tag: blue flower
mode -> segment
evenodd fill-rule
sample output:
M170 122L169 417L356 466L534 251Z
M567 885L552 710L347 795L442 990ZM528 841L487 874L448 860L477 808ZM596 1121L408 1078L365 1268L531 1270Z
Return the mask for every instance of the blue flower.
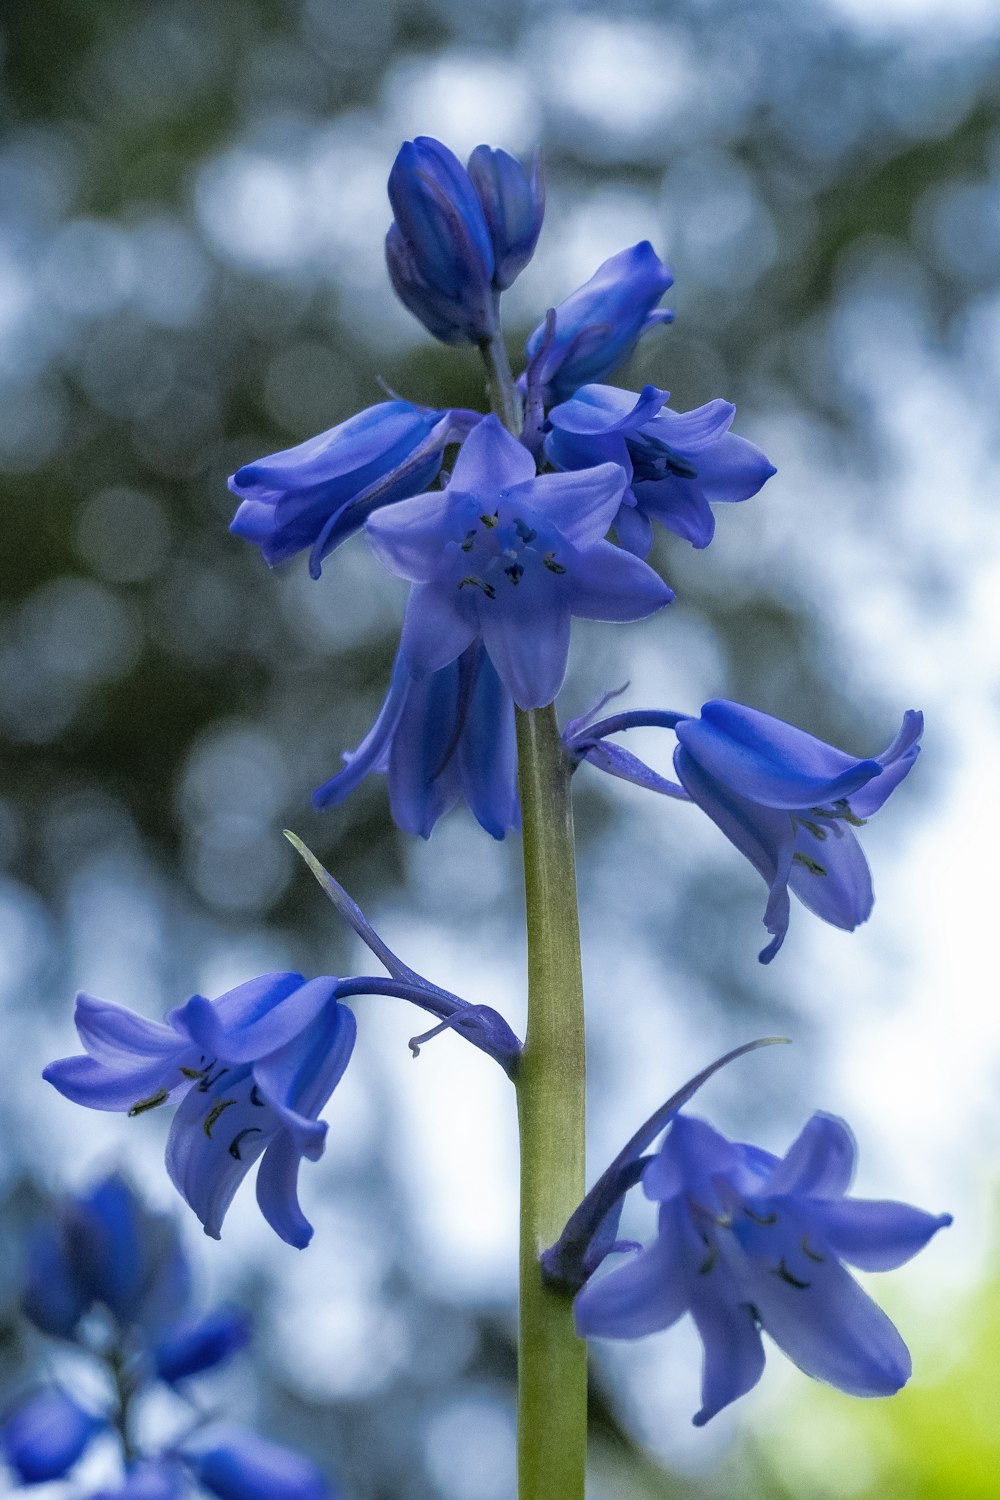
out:
M646 240L604 261L592 278L555 308L554 328L547 319L534 330L527 343L528 368L519 383L531 401L536 395L543 405L567 400L580 386L603 379L628 357L641 335L656 325L672 320L672 313L656 306L674 278Z
M516 743L513 702L478 641L448 665L415 680L401 656L397 656L387 697L368 735L354 751L344 755L348 765L314 793L313 804L319 811L340 804L370 772L379 771L387 775L391 813L397 825L406 833L428 838L439 817L459 801L464 801L485 830L499 840L520 822L516 774Z
M716 528L711 503L743 501L755 494L776 470L753 444L728 432L736 410L730 403L718 400L683 414L665 408L669 393L648 385L638 394L603 385L586 385L548 414L552 429L544 444L549 460L560 469L577 469L608 461L620 463L632 478L614 525L621 544L643 558L650 552L653 519L701 549L709 544Z
M461 449L448 489L405 500L372 516L365 525L375 552L394 573L413 582L402 633L401 654L411 674L419 678L449 665L480 637L503 685L522 709L540 708L553 700L566 673L571 615L608 620L638 620L669 602L673 593L641 560L603 540L620 504L627 476L614 464L572 473L537 476L533 457L491 416L476 427Z
M0 1446L7 1461L23 1484L35 1484L63 1478L82 1456L95 1435L106 1424L78 1406L61 1388L49 1386L18 1407L0 1427Z
M870 1397L895 1394L910 1377L910 1356L896 1328L845 1269L845 1263L865 1271L886 1271L907 1262L952 1217L931 1215L899 1202L846 1198L855 1163L855 1143L845 1123L829 1114L816 1113L782 1159L757 1147L731 1142L698 1118L677 1115L659 1154L646 1164L641 1178L646 1196L659 1205L658 1237L652 1244L611 1271L589 1281L575 1299L576 1326L580 1335L632 1339L666 1328L690 1312L704 1347L702 1406L693 1421L699 1426L757 1384L765 1365L761 1329L806 1373L852 1395Z
M331 1493L321 1473L312 1462L299 1453L247 1431L233 1428L222 1430L196 1451L186 1453L185 1457L197 1481L219 1500L283 1500L331 1500Z
M437 477L447 443L461 439L479 419L479 413L429 410L399 399L378 404L294 447L244 465L229 480L229 489L242 499L229 530L259 546L268 565L275 566L307 547L311 549L310 571L318 577L322 560L362 525L373 510L424 490Z
M431 137L419 137L402 145L390 173L387 187L395 218L386 238L386 259L391 281L399 298L432 335L448 344L477 343L491 339L497 330L494 282L495 262L493 237L482 203L467 171L447 148Z
M907 711L897 738L881 754L869 759L857 759L770 715L723 700L706 703L699 718L680 719L676 727L675 771L684 789L751 862L770 887L764 922L773 939L760 954L761 962L768 963L782 946L790 917L789 889L821 919L849 931L869 918L874 900L869 866L853 831L874 815L913 766L918 754L924 719L919 712Z
M190 1294L190 1273L174 1223L166 1216L148 1211L125 1178L113 1173L81 1196L64 1199L50 1219L37 1226L29 1241L21 1310L43 1332L65 1339L74 1339L81 1319L97 1303L106 1308L123 1329L138 1325L153 1331L182 1313Z
M317 1118L342 1076L354 1046L357 1025L352 1012L337 1001L339 981L329 977L306 981L299 974L277 973L253 979L211 1002L197 995L169 1014L165 1024L152 1022L115 1005L81 994L76 1005L76 1025L88 1054L51 1063L42 1075L69 1099L89 1107L137 1115L171 1101L180 1103L167 1141L168 1174L211 1236L219 1237L224 1216L243 1177L263 1152L256 1193L264 1217L284 1240L301 1248L313 1233L298 1204L296 1186L299 1162L321 1157L327 1126Z
M245 1313L233 1307L222 1307L205 1314L175 1321L158 1341L154 1353L154 1366L158 1378L170 1385L216 1367L248 1344L251 1332L250 1322Z
M530 176L517 160L504 151L480 145L473 152L468 163L468 174L482 206L492 242L494 254L493 286L499 291L507 289L530 261L540 233L544 211L544 192L539 154L535 153Z

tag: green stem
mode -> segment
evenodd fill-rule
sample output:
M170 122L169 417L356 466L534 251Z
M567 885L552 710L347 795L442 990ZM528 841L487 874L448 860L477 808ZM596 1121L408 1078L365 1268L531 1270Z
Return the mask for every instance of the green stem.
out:
M583 998L569 763L562 747L553 705L533 711L516 710L519 790L522 818L528 949L528 1018L525 1045L516 1076L521 1162L519 1338L518 1343L518 1500L584 1500L587 1430L587 1372L585 1343L574 1335L571 1298L542 1283L539 1253L555 1242L585 1192L585 1093L586 1071ZM500 329L498 298L496 336L481 345L493 411L515 437L520 434L521 408Z
M529 1005L526 1039L517 1079L521 1159L520 1304L519 1327L519 1500L583 1500L587 1407L585 1344L574 1333L571 1299L542 1283L539 1252L554 1242L585 1191L585 1047L582 985L569 769L559 738L554 707L517 713L519 780L522 816L528 941Z

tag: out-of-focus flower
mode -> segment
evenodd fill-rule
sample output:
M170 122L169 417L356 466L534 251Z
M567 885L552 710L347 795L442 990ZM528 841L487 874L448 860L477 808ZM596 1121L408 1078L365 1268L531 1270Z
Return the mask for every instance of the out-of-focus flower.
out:
M418 678L449 665L480 637L502 683L522 709L540 708L555 699L567 667L571 616L623 621L644 618L674 597L659 577L639 559L603 540L621 501L626 477L619 465L607 464L578 472L537 476L533 457L492 416L483 420L463 445L448 490L419 496L373 515L365 525L376 555L396 574L413 582L402 633L401 654L411 673Z
M62 1200L52 1217L37 1226L29 1240L21 1308L40 1331L71 1340L81 1319L96 1303L105 1307L123 1328L138 1325L154 1331L182 1314L190 1294L190 1274L175 1225L169 1217L148 1211L125 1178L113 1173L82 1195Z
M821 919L850 931L869 917L874 900L869 866L853 831L879 809L916 762L923 725L923 715L912 710L905 713L900 732L884 752L868 760L855 758L774 717L738 704L718 699L703 706L700 718L681 719L676 726L675 772L686 791L758 870L770 888L764 922L773 939L759 955L764 964L773 958L784 940L790 916L789 888Z
M494 239L480 197L468 173L451 151L431 137L419 137L402 145L388 177L388 194L395 218L386 238L386 260L392 284L399 298L432 335L448 344L484 342L496 334Z
M493 285L499 291L507 289L530 261L537 243L544 215L544 191L539 153L536 151L529 174L519 161L502 150L480 145L473 152L468 163L468 174L482 206L494 251Z
M306 981L299 974L277 973L253 979L211 1002L197 995L168 1015L166 1024L152 1022L115 1005L81 994L76 1005L76 1025L88 1055L56 1061L43 1074L64 1096L94 1109L126 1111L131 1117L174 1100L181 1101L167 1141L167 1169L174 1183L212 1237L218 1237L228 1205L253 1162L263 1154L256 1191L263 1215L282 1238L301 1248L313 1233L297 1202L296 1181L300 1159L317 1160L323 1151L327 1126L317 1118L347 1066L356 1037L354 1014L336 1000L340 981L330 977Z
M528 367L519 383L531 401L535 396L544 405L567 400L579 387L603 379L628 357L641 335L660 323L671 321L673 314L656 306L674 278L646 240L607 259L590 279L555 308L554 329L544 320L529 337L526 348Z
M338 805L371 771L387 775L391 813L397 825L406 833L428 838L438 819L460 800L465 802L485 830L499 840L520 821L516 779L516 745L513 702L480 642L476 642L451 663L417 680L411 675L401 655L397 656L387 697L369 733L355 750L345 755L347 766L313 794L313 804L320 810Z
M274 566L306 548L311 548L310 571L317 577L324 558L359 528L375 509L425 490L439 473L446 444L461 440L480 418L477 412L429 410L399 399L378 404L298 445L244 465L229 480L229 489L242 499L229 530L259 546L267 564Z
M230 1307L221 1307L208 1313L176 1321L158 1341L154 1353L154 1365L158 1378L172 1385L182 1380L214 1368L247 1345L251 1334L250 1320L241 1310Z
M552 429L545 442L546 455L560 469L578 469L609 461L621 464L632 477L614 524L620 543L641 557L647 556L652 542L652 520L657 520L698 548L708 546L716 526L711 503L738 502L753 496L776 471L758 447L728 431L736 408L721 399L683 414L664 407L670 393L649 385L638 394L604 385L586 385L548 414Z
M193 1473L201 1485L219 1500L332 1500L331 1492L320 1472L312 1462L299 1453L247 1431L234 1428L220 1431L209 1439L206 1445L185 1455Z
M645 1167L641 1179L646 1196L659 1204L658 1239L618 1267L589 1281L575 1298L576 1325L581 1335L632 1339L667 1327L690 1312L704 1346L702 1406L693 1421L699 1426L757 1384L764 1367L763 1329L804 1372L855 1396L884 1396L896 1393L911 1375L910 1356L896 1328L845 1269L845 1262L866 1271L890 1270L908 1261L952 1217L931 1215L903 1203L846 1198L855 1162L855 1141L842 1120L817 1112L781 1160L758 1147L731 1142L698 1118L676 1116L660 1152Z
M78 1405L60 1388L50 1387L41 1391L13 1411L0 1428L0 1446L7 1461L23 1484L34 1484L63 1478L73 1468L104 1423Z

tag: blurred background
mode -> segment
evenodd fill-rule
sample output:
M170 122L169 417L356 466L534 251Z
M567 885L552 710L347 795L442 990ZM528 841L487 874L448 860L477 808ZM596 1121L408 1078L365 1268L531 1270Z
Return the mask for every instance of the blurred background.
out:
M524 1024L518 843L494 844L464 812L448 816L425 846L395 833L379 777L331 814L312 814L308 796L369 727L387 682L405 592L353 540L312 583L300 558L269 574L254 548L229 536L226 476L248 459L293 444L381 398L377 378L422 403L482 405L476 354L437 347L393 299L382 266L386 174L402 138L430 132L463 155L482 140L523 155L542 142L549 193L540 253L506 300L512 357L540 316L618 249L647 236L674 270L675 325L648 338L618 383L667 385L681 409L724 395L780 471L756 500L723 511L709 552L661 534L655 559L679 595L668 614L633 627L577 626L563 717L631 678L624 704L696 709L720 694L772 711L862 756L888 745L906 707L924 707L929 725L920 766L864 836L878 895L875 920L850 937L795 909L786 949L761 970L763 884L705 818L582 768L576 783L591 1060L592 1176L655 1105L713 1056L750 1036L784 1031L796 1046L754 1054L711 1083L698 1104L722 1128L781 1152L814 1107L846 1115L861 1141L860 1191L954 1211L956 1226L876 1290L912 1345L916 1376L893 1402L860 1403L811 1385L774 1351L758 1391L696 1433L698 1346L689 1327L593 1353L592 1500L994 1496L999 1458L996 979L1000 300L1000 26L991 0L653 0L616 6L485 0L9 1L0 12L0 479L0 1002L2 1006L0 1336L3 1395L30 1382L40 1354L15 1311L21 1229L54 1190L78 1189L120 1163L158 1207L175 1202L160 1160L167 1121L86 1114L57 1097L38 1077L44 1061L77 1050L70 1009L79 987L157 1016L195 991L213 995L268 967L342 973L364 968L355 945L279 833L290 825L320 854L411 966ZM205 1290L252 1304L258 1323L256 1375L236 1390L241 1417L313 1454L349 1500L508 1500L514 1493L515 1120L510 1086L489 1060L446 1035L411 1060L405 1039L424 1024L393 1001L359 1000L360 1046L331 1107L328 1155L302 1175L316 1241L302 1254L276 1241L244 1188L216 1245L184 1219ZM629 743L665 766L669 735ZM629 1227L647 1236L653 1220L638 1202Z

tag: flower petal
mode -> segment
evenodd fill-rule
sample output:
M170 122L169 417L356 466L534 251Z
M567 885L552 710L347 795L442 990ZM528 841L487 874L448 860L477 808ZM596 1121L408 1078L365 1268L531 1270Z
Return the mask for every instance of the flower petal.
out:
M508 830L521 824L518 796L516 732L513 703L489 657L482 653L457 751L462 790L465 800L482 827L496 839L502 839Z
M844 930L852 930L869 918L874 900L870 870L861 846L851 830L837 827L821 845L808 831L800 830L795 841L795 854L804 853L807 864L797 861L792 865L789 877L790 888L809 909L824 920Z
M300 1145L290 1131L282 1130L268 1146L258 1172L256 1190L258 1204L265 1219L282 1240L295 1248L303 1249L310 1243L314 1232L313 1227L303 1213L299 1204L297 1188L298 1173L303 1154Z
M602 541L578 553L568 565L572 583L572 613L579 617L610 621L633 621L642 619L674 600L674 593L652 568L630 552Z
M652 546L653 536L652 525L648 515L639 509L637 505L623 503L617 514L613 525L620 547L645 561Z
M767 1196L802 1196L826 1199L839 1199L846 1193L853 1177L856 1158L856 1143L848 1126L841 1118L817 1111L811 1117L775 1169L766 1186Z
M112 1067L132 1067L139 1060L168 1059L186 1046L185 1038L170 1026L149 1020L125 1008L80 992L76 998L74 1020L82 1043L91 1057Z
M182 1024L208 1056L233 1064L252 1062L282 1047L305 1029L336 995L339 981L329 975L304 982L302 975L281 973L262 976L237 988L213 1003L199 996L192 997L176 1014L178 1025Z
M875 759L859 760L770 715L727 700L715 700L703 706L700 719L687 719L677 726L678 741L709 775L765 807L806 810L847 796L881 773L882 767Z
M836 1260L828 1259L811 1264L809 1285L792 1284L771 1267L756 1261L748 1261L748 1291L766 1331L801 1370L851 1395L869 1397L892 1395L906 1383L912 1370L909 1353L895 1326Z
M657 415L669 397L669 392L647 384L639 394L608 385L592 383L580 387L570 399L553 407L549 413L549 419L554 428L578 435L602 435L613 432L635 432Z
M824 1239L836 1256L865 1271L887 1271L902 1265L914 1256L938 1230L953 1223L951 1214L932 1215L910 1205L894 1201L855 1199L833 1200L814 1207Z
M878 811L890 794L911 769L920 752L919 742L924 726L923 714L919 711L907 710L899 733L888 748L875 758L883 767L882 774L850 797L850 806L856 816L866 818Z
M649 1247L623 1261L619 1260L607 1274L600 1274L587 1282L574 1300L575 1326L579 1337L637 1338L670 1327L688 1308L687 1283L677 1245L669 1236L660 1235Z
M87 1056L77 1056L56 1060L44 1069L42 1076L66 1098L85 1107L107 1111L123 1111L138 1114L168 1102L180 1091L191 1088L191 1081L179 1072L179 1064L195 1050L189 1045L177 1053L175 1060L163 1059L127 1068L113 1069Z
M238 1187L253 1164L281 1126L276 1114L254 1093L254 1079L248 1068L227 1071L210 1090L194 1089L184 1098L172 1122L166 1149L166 1167L173 1184L198 1217L209 1237L220 1238L223 1221Z
M753 1388L763 1373L765 1358L763 1344L751 1310L748 1306L710 1295L703 1291L693 1299L692 1314L704 1348L702 1383L702 1406L692 1419L695 1426L702 1426L721 1410Z
M427 839L441 815L452 807L459 794L458 777L454 757L459 701L460 667L457 661L410 683L406 704L393 740L388 769L390 805L394 821L404 832Z
M472 602L464 603L462 593L449 584L419 583L412 588L408 601L401 635L400 652L412 675L418 678L447 666L457 658L475 639L479 632L478 620Z
M603 463L594 467L538 476L522 493L533 510L555 526L564 538L578 547L584 547L605 537L615 519L628 481L626 471L615 463Z
M345 754L346 767L317 789L312 796L312 805L319 811L341 803L371 771L387 769L388 755L413 682L401 654L397 654L387 695L373 725L356 749Z
M529 709L544 707L555 699L564 679L568 658L571 629L570 607L563 599L544 599L536 602L531 595L525 595L517 615L498 609L491 610L482 623L483 643L502 683L520 708Z
M634 484L634 490L638 510L661 523L675 534L688 541L696 548L702 549L710 544L715 534L715 519L699 481L669 475L662 480L641 481Z
M450 520L453 496L447 491L431 491L381 508L368 517L364 527L371 548L381 563L397 576L413 582L425 582L435 576L453 529Z
M459 495L470 494L481 500L485 509L488 500L518 485L534 480L536 475L536 463L530 452L504 428L495 415L490 414L476 426L462 445L452 473L448 489Z

